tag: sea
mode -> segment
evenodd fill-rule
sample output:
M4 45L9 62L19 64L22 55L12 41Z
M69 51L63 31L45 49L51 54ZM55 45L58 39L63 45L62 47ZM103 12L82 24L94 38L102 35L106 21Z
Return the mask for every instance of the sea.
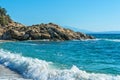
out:
M21 75L25 78L33 80L120 80L120 34L90 34L96 38L97 39L87 40L80 40L60 41L52 41L42 40L26 41L6 42L0 42L0 64L16 72Z

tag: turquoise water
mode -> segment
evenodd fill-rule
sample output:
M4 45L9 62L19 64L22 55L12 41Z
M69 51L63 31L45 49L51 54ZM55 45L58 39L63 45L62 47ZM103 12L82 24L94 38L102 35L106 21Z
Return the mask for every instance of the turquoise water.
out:
M97 37L98 38L93 40L75 41L61 41L57 42L41 41L32 41L14 42L6 42L0 43L0 63L12 69L21 74L25 77L30 78L36 80L120 80L120 35L105 35L96 34L92 35ZM34 65L36 67L30 67L30 65ZM41 69L45 71L38 70ZM43 76L43 72L45 73ZM29 73L32 72L32 74Z

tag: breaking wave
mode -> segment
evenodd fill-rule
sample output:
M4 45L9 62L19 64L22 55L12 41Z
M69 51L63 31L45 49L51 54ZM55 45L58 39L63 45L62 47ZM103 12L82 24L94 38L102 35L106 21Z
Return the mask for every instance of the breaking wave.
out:
M115 42L120 42L120 39L105 39L103 40Z
M113 75L93 73L88 73L85 71L80 70L75 66L74 66L70 69L68 69L60 70L53 67L52 67L50 62L47 62L43 60L35 59L27 57L23 57L22 55L15 54L8 51L6 51L2 49L0 49L0 63L5 66L19 73L26 78L32 79L35 80L120 80L120 75Z
M84 41L107 41L116 42L120 42L120 39L106 39L98 38L96 39L91 39L81 40Z

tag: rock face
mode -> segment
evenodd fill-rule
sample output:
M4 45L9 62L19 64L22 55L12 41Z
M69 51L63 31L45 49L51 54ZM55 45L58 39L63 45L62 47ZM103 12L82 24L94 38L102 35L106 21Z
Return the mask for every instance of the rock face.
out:
M69 29L66 29L61 27L57 25L52 23L45 24L41 23L43 24L34 25L25 27L26 26L21 26L17 27L13 26L15 27L10 27L4 28L4 32L2 29L0 36L1 34L1 39L6 40L41 40L46 39L55 41L58 40L62 40L60 41L67 40L74 40L89 39L93 39L93 37L79 32L75 32Z
M17 22L14 22L10 17L7 13L6 15L6 11L5 9L0 7L0 39L7 40L39 40L37 39L41 40L44 39L55 40L53 41L58 40L72 40L76 39L74 40L89 39L93 39L93 37L79 32L75 32L69 29L66 29L61 27L57 25L52 23L44 24L43 23L41 24L36 25L28 26L23 25Z

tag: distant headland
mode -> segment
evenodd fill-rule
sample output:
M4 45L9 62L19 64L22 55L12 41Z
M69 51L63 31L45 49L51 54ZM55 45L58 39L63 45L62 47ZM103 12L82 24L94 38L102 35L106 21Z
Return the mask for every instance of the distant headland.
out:
M20 23L16 22L13 21L7 13L6 9L1 7L0 8L0 39L3 40L20 40L18 41L27 40L41 40L46 39L51 41L55 41L60 40L60 41L69 40L76 40L89 39L93 39L94 37L84 34L80 32L74 32L73 30L64 28L56 24L52 23L45 24L43 23L30 26L26 26Z

